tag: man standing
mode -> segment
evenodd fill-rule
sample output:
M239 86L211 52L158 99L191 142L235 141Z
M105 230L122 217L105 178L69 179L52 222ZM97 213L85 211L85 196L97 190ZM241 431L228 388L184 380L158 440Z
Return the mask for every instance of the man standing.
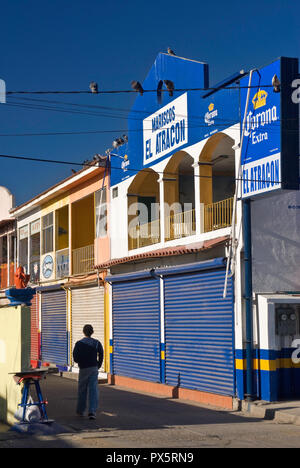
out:
M79 364L78 400L77 403L77 414L83 416L86 409L87 399L87 395L89 398L89 410L88 415L89 419L95 419L98 406L98 370L101 366L103 361L103 348L100 342L92 338L91 337L94 332L93 327L87 324L83 327L84 338L76 343L73 352L74 361Z

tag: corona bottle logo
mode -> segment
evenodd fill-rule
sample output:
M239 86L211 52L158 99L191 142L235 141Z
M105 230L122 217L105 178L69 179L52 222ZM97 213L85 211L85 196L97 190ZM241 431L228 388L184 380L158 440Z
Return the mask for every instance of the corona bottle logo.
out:
M255 95L252 100L254 110L265 106L267 102L267 98L268 94L265 90L259 90Z
M208 107L208 113L207 111L204 117L204 120L207 125L212 125L215 123L214 118L216 118L218 115L218 111L215 107L214 103L210 103L210 104Z
M129 167L130 162L128 158L128 156L129 155L125 154L122 162L121 167L125 173L127 170L128 165Z

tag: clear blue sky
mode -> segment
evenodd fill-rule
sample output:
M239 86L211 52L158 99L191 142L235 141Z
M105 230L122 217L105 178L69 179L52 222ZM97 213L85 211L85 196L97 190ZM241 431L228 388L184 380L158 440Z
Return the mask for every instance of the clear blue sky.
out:
M177 55L207 62L210 67L210 85L243 68L247 70L254 66L261 66L280 56L300 57L300 38L299 29L300 3L289 0L254 0L250 2L217 0L209 2L185 0L164 2L155 0L148 2L133 0L90 1L86 0L1 0L0 52L0 77L6 81L8 90L87 90L91 80L96 80L102 89L130 89L130 81L134 79L143 81L157 54L171 46ZM111 110L84 108L67 105L77 113L57 112L39 109L25 109L19 104L29 103L19 97L8 98L8 102L19 105L0 105L0 134L55 132L79 132L100 130L108 133L71 135L0 137L0 154L19 155L80 162L106 150L114 138L122 135L127 128L126 115L134 100L134 94L120 95L22 96L28 98L55 100L76 104L95 105L116 108ZM0 158L0 184L9 188L15 195L17 204L22 203L55 183L71 174L71 167L30 162L7 160ZM98 115L81 114L77 111L93 112ZM36 103L45 106L49 103Z

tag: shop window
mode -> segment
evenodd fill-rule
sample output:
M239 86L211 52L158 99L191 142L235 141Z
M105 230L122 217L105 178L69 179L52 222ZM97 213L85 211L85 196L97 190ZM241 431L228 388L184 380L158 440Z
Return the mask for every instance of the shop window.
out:
M69 248L69 210L68 206L64 206L64 207L56 211L56 230L57 228L56 240L57 244L56 245L56 250L58 251Z
M23 267L25 272L28 273L28 225L26 225L19 229L19 266Z
M30 276L31 282L35 283L39 280L40 274L40 219L30 224Z
M96 238L106 237L107 235L107 202L106 187L103 188L95 193L95 200L96 220Z
M49 252L53 252L54 248L53 243L53 213L50 213L42 218L42 253L45 254Z

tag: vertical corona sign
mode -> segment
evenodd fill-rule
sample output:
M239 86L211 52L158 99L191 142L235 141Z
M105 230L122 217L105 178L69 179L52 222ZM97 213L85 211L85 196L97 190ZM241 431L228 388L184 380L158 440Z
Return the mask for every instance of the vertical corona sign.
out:
M299 189L299 117L298 104L292 103L292 82L298 75L298 59L281 58L271 64L253 73L247 115L244 114L246 106L248 79L242 79L241 84L241 99L242 121L245 119L244 137L241 157L242 169L242 198L246 198L267 193L281 189ZM277 87L272 87L272 81L277 78Z

